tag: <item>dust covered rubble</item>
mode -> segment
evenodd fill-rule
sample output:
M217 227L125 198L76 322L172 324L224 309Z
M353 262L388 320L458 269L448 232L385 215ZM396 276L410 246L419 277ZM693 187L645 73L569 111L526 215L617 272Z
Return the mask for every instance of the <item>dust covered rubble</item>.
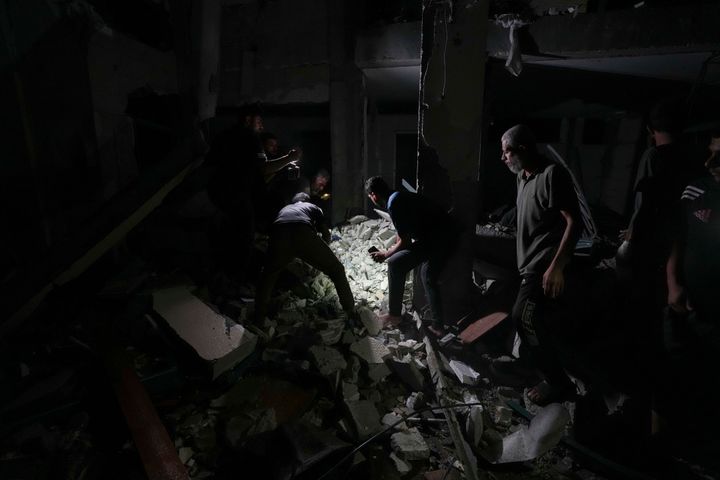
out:
M367 252L369 247L387 248L395 241L394 231L389 221L356 219L334 230L331 247L344 266L360 312L361 325L347 325L333 286L328 278L300 261L292 262L290 269L298 284L288 291L279 290L274 300L278 314L264 321L265 344L262 356L263 364L315 376L323 381L333 394L320 397L296 420L317 429L330 430L339 439L356 444L387 428L390 433L375 440L386 450L390 466L403 478L409 478L456 463L457 459L444 416L435 400L423 342L416 331L381 330L375 314L387 308L387 277L385 264L375 264ZM175 414L176 444L194 479L212 470L218 453L207 450L238 449L253 436L282 426L272 409L249 404L246 412L235 411L233 418L223 418L221 396L210 402L206 409L198 405ZM504 440L511 437L527 451L533 449L517 439L529 429L516 421L503 401L510 397L522 400L521 394L490 387L472 369L453 360L453 370L448 368L446 397L454 404L475 403L480 404L455 409L466 439L478 455L492 462L502 458ZM411 310L411 276L407 278L405 308Z

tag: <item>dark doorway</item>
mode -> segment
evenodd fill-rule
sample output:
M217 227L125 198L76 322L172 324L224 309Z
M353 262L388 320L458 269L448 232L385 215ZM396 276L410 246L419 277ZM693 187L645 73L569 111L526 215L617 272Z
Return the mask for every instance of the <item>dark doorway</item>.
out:
M405 179L415 189L417 185L417 132L410 133L397 133L395 144L395 189L398 190L402 189L402 180Z

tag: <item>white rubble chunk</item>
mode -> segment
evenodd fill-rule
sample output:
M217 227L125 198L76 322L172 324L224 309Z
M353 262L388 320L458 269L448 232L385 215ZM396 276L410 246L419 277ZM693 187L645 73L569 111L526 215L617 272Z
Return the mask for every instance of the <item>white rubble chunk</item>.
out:
M412 469L411 465L406 462L400 458L399 458L394 452L390 454L390 458L392 459L395 464L396 468L401 475L403 475L410 472Z
M192 294L186 286L181 286L156 291L153 295L154 310L163 318L182 340L192 347L199 357L210 365L213 379L217 378L222 373L234 367L252 353L257 343L257 336L247 331L244 327L217 313L197 297Z
M382 420L382 424L387 427L389 427L399 421L403 419L403 417L393 412L392 412L383 416ZM396 424L394 428L405 431L409 429L406 422L402 421L402 422Z
M522 426L521 429L509 435L503 439L503 445L502 454L497 463L519 462L531 460L545 453L557 445L563 436L566 426L570 420L570 415L566 408L558 403L554 403L540 409L537 414L531 421L529 426Z
M369 364L378 364L383 363L384 359L392 354L390 351L380 340L370 337L365 337L350 346L350 350Z
M357 431L359 439L366 439L381 429L380 419L379 414L373 402L365 400L353 402L345 402Z
M480 381L481 375L469 366L463 363L456 360L452 360L448 363L451 370L457 377L461 383L468 385L477 385Z
M374 336L378 335L382 329L383 324L379 317L371 310L366 307L359 307L358 312L361 321L367 330L369 335Z
M408 460L418 460L427 459L430 454L430 450L421 433L415 428L411 428L406 432L396 432L391 437L391 445L393 450L401 455Z
M309 350L320 373L327 376L346 368L347 364L344 358L340 352L334 348L321 346L312 346Z

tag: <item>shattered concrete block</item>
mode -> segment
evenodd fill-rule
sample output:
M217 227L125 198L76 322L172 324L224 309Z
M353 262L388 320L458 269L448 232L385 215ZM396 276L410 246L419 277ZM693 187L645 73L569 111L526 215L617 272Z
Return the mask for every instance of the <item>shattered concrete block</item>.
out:
M413 351L413 348L419 343L416 341L411 339L407 339L409 340L402 341L398 343L399 350L402 355L404 355Z
M200 358L210 365L213 380L224 372L232 368L250 355L255 348L258 338L243 327L217 313L189 291L187 287L182 286L156 291L153 295L154 310L162 317L181 339L193 348Z
M187 464L188 462L192 457L194 453L193 449L189 447L183 447L178 450L178 456L180 460L183 464Z
M359 240L365 241L369 240L372 236L373 231L372 228L365 227L360 233L358 236Z
M511 424L512 420L512 411L510 408L503 405L496 405L493 410L493 420L496 425L507 428Z
M239 447L246 440L250 437L264 432L271 431L277 428L277 423L274 409L271 408L267 409L261 409L245 412L232 418L226 423L225 436L229 444L234 447Z
M392 354L389 350L381 341L371 337L365 337L350 346L350 350L369 364L376 364L383 363L384 359Z
M347 364L344 358L340 352L332 347L312 346L309 350L317 367L321 374L327 376L346 368Z
M423 390L425 383L425 377L422 372L419 371L412 357L408 354L403 359L393 359L389 362L392 369L404 383L406 383L412 390L417 391Z
M424 394L421 392L414 392L406 399L405 406L412 411L416 411L426 406L427 405Z
M469 366L463 363L456 360L451 360L449 363L450 368L459 380L462 383L468 385L477 385L480 381L480 374L474 370Z
M358 388L356 384L346 382L342 382L343 397L345 401L356 401L360 400L360 396Z
M402 341L402 337L401 332L399 329L392 329L394 330L389 330L385 332L385 336L388 340L392 340L396 342L396 343Z
M343 373L343 378L349 383L357 384L359 379L359 372L361 368L360 360L354 356L349 356L348 361L347 359L348 364L346 368Z
M381 332L383 325L380 319L373 311L366 307L362 307L357 310L361 321L367 330L370 336L376 336Z
M391 371L388 366L384 363L377 364L368 364L368 376L375 384L381 381L391 374Z
M381 429L379 414L373 402L365 400L354 402L345 402L356 429L359 439L366 439Z
M396 432L391 437L391 446L393 450L407 460L418 460L427 459L430 454L430 450L422 435L416 428L411 428L406 432Z
M369 220L367 216L361 215L357 215L352 217L347 221L352 225L356 225L365 221Z
M403 417L395 413L391 412L383 416L382 420L382 424L387 427L389 427L394 424L396 429L404 431L408 430L407 422L401 421ZM401 422L397 424L396 422Z
M406 462L400 458L394 453L390 453L390 459L392 459L399 473L402 475L409 473L412 469L411 465Z
M318 332L324 345L333 345L339 342L342 337L345 330L345 321L342 319L336 319L324 322L321 324L324 328Z

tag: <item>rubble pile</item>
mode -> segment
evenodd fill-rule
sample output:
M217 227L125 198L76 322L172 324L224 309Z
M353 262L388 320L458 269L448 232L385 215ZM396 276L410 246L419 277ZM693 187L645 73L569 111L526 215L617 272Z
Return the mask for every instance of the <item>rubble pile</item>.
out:
M383 330L376 313L386 303L387 282L384 264L374 264L367 252L369 246L388 247L395 241L391 223L355 216L349 224L334 230L331 246L344 265L357 300L360 323L354 326L343 316L331 281L301 262L294 262L289 269L297 282L289 291L281 291L273 301L277 312L256 331L263 340L262 366L223 394L172 412L167 419L175 428L176 447L193 478L205 478L216 469L223 450L236 452L251 449L258 438L276 434L293 444L302 443L298 435L311 433L314 438L323 438L321 446L291 460L306 470L338 450L346 451L384 430L388 432L375 439L373 447L384 452L381 456L355 454L352 469L387 469L391 477L420 478L427 472L462 468L450 432L435 394L423 338L413 321L392 330ZM511 389L490 389L486 380L468 364L441 355L440 364L447 376L444 402L459 405L455 412L464 430L463 435L475 453L491 462L546 452L562 432L548 430L552 422L537 422L541 427L528 427L517 422L504 401L510 398L522 401L522 396ZM531 443L538 430L545 443L539 448ZM520 451L514 456L507 452L506 442ZM317 472L323 474L333 462L326 462ZM268 389L282 391L280 395L268 393ZM404 307L411 313L409 300ZM559 412L552 418L564 418Z

